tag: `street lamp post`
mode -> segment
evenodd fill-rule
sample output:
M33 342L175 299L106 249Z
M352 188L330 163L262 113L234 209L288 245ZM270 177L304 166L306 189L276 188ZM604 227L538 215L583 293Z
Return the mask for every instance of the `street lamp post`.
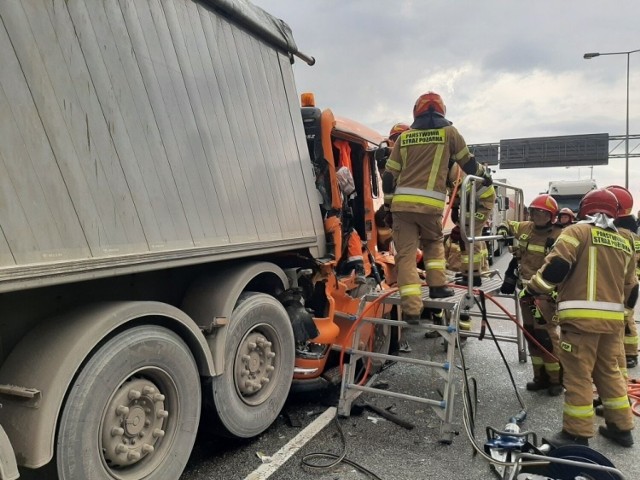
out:
M625 147L625 188L628 189L629 183L629 82L630 60L630 56L632 53L639 52L640 48L635 50L620 52L609 52L605 53L593 52L584 54L584 59L591 59L595 57L607 55L627 55L626 87L626 124Z

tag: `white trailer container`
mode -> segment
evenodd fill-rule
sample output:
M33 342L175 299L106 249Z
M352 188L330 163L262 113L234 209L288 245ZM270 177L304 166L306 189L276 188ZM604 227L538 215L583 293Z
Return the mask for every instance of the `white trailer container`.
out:
M309 60L297 50L287 26L244 0L1 0L0 5L0 332L0 427L0 479L17 478L16 464L35 469L53 461L59 479L177 479L188 460L204 404L213 422L229 434L245 438L262 432L276 418L285 400L293 376L295 349L291 320L276 295L288 289L297 271L325 253L324 231L291 68L293 54Z
M551 195L557 202L559 208L570 208L573 212L577 214L580 201L585 194L592 190L596 189L597 185L595 179L584 179L582 180L550 181L547 193Z

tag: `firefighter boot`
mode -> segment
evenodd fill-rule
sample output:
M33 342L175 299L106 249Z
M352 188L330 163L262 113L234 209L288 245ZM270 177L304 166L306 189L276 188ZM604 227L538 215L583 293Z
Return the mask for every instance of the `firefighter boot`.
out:
M588 438L575 435L572 434L563 429L563 430L555 435L549 440L552 445L557 448L564 446L571 445L578 445L587 446L589 445Z
M606 438L622 446L628 448L633 446L634 441L630 430L621 430L614 424L610 423L606 423L606 426L599 426L599 433Z
M560 384L550 383L547 389L547 391L548 395L553 397L561 395L564 391L564 387Z
M527 391L537 391L550 388L550 384L547 373L542 366L535 365L533 371L534 369L534 376L533 381L527 382L526 387Z
M459 327L461 331L470 331L471 329L471 323L470 316L468 313L464 312L459 314Z
M445 298L453 296L455 294L454 290L450 287L445 285L443 286L439 286L429 287L429 296L432 298Z
M427 312L429 320L435 325L444 325L443 318L444 313L442 310L430 309L426 309L425 312ZM428 330L424 335L425 338L438 338L441 334L436 330Z
M468 276L463 274L459 279L457 279L455 283L458 285L468 285L469 281ZM478 274L473 276L473 281L472 285L475 287L480 287L482 284L482 280L478 272Z
M410 325L418 325L420 322L421 315L419 314L408 314L403 312L402 314L402 318L401 319Z
M636 356L626 356L626 365L628 369L634 368L637 366L638 362L638 357Z

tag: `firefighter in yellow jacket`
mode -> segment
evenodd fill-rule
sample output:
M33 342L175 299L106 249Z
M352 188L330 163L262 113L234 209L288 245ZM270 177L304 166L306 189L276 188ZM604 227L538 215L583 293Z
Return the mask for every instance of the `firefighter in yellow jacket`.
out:
M633 309L638 297L638 280L635 273L635 261L631 241L615 227L614 220L618 214L619 206L615 196L604 188L588 192L581 201L578 214L581 222L565 228L542 266L532 278L524 291L528 294L548 294L557 288L557 308L561 331L561 349L559 353L564 370L563 382L566 389L563 413L563 430L551 441L558 446L574 443L588 445L588 438L593 437L594 417L592 379L603 401L606 426L600 426L599 431L603 436L625 447L631 447L633 443L631 432L635 425L628 399L626 384L616 362L623 330L625 309Z
M429 295L433 298L451 297L455 291L446 285L445 264L442 225L442 216L445 204L447 173L452 163L458 163L466 173L485 177L485 186L491 185L491 179L482 166L472 159L464 139L455 127L445 118L446 108L440 96L432 91L420 96L413 107L414 120L410 130L403 132L394 145L383 176L383 189L385 196L385 203L392 213L394 243L397 250L398 282L404 319L412 323L417 323L423 308L421 293L421 284L415 264L415 253L418 247L423 249L426 280L429 286Z
M476 237L481 236L485 224L495 204L496 194L493 185L476 187L475 204L475 211L471 212L470 203L470 197L467 196L468 205L466 205L467 216L464 220L467 234ZM471 252L469 246L471 245L460 238L459 244L461 253L461 268L462 278L456 283L463 284L468 284L468 276L469 264L472 263L473 279L473 286L481 286L481 273L484 259L487 255L486 250L486 243L482 241L475 241ZM458 165L454 164L449 171L447 185L451 194L456 190L456 198L452 199L451 220L458 225L461 220L459 216L461 193L459 189L466 175ZM470 227L470 218L472 214L474 218L474 228L472 233Z
M511 221L499 227L498 231L505 235L509 233L515 237L517 244L514 248L514 258L505 273L505 279L501 288L501 293L513 294L517 283L522 289L543 263L553 244L562 231L562 227L554 223L558 210L557 202L550 195L544 194L534 198L529 207L530 221L517 222ZM535 304L530 296L519 299L524 329L537 340L549 353L541 349L532 341L527 339L533 370L533 380L526 384L527 390L536 391L546 389L549 395L556 396L562 394L561 375L561 366L555 357L557 353L559 336L555 319L555 303L551 297L541 297Z
M640 264L640 236L636 234L637 220L632 216L633 198L629 190L621 186L613 186L605 187L609 191L615 195L620 206L620 212L614 223L617 228L631 237L636 257L636 275L638 275L638 267ZM627 369L637 367L638 351L638 331L635 322L633 310L625 310L625 328L623 342L623 355L620 356L619 365L624 376L628 377Z

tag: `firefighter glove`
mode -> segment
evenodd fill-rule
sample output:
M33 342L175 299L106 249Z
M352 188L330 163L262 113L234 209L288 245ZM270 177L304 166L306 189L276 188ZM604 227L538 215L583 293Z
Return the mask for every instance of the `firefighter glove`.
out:
M483 179L482 185L486 187L489 186L493 184L493 181L490 172L487 170L485 170L481 176Z
M501 225L497 228L497 233L498 235L502 235L503 237L507 237L509 233L507 226Z
M460 227L456 225L451 231L450 236L451 241L457 243L459 243L461 239L460 228Z
M518 296L519 299L521 303L526 304L534 304L534 296L528 289L528 287L524 287L520 292Z

